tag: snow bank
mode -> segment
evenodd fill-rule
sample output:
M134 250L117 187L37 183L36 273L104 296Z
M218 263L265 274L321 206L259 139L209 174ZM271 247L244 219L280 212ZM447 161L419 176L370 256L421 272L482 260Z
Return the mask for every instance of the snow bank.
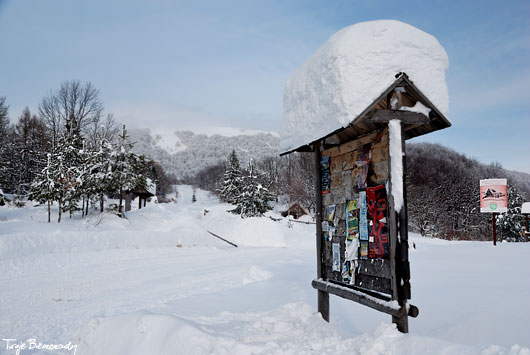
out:
M35 254L92 251L121 248L130 248L134 249L145 248L154 248L203 246L226 247L223 243L211 237L200 223L200 213L192 213L179 205L159 204L150 203L144 208L126 213L129 219L122 219L112 213L96 214L82 220L77 215L73 220L65 216L61 224L56 224L56 211L52 212L54 221L46 224L47 214L45 206L12 210L4 209L7 221L2 223L0 234L0 260L9 259Z
M517 345L506 348L499 346L490 346L484 349L452 343L434 338L399 333L393 324L381 324L372 332L350 337L342 337L333 327L314 312L312 307L302 302L288 304L268 312L250 313L238 313L224 312L214 317L201 317L197 319L189 319L167 314L158 314L145 311L111 317L92 319L78 334L79 354L85 355L96 354L222 354L230 355L259 354L425 354L434 353L440 354L528 354L528 349Z
M521 213L526 214L530 214L530 202L525 202L524 204L523 202L521 209Z
M447 54L436 38L410 25L394 20L380 20L359 23L345 28L336 33L291 76L287 82L284 93L284 108L280 142L281 151L286 151L306 144L349 124L396 80L395 75L404 71L415 84L444 115L448 114L449 100L445 76L449 63Z
M252 265L248 270L245 275L243 279L243 285L246 285L255 282L264 281L269 279L274 275L269 271L264 269L258 266Z
M282 218L277 214L272 218L279 219L279 222L267 217L254 217L242 219L240 216L225 211L234 207L225 204L213 209L204 217L205 226L212 232L230 241L242 246L261 247L285 247L289 245L294 245L304 248L310 248L314 247L314 234L315 226L296 223L296 226L289 227L287 220Z

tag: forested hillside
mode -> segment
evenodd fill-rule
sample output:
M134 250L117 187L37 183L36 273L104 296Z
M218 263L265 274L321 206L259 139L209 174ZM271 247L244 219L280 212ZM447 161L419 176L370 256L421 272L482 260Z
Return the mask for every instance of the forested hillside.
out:
M406 178L409 212L409 222L411 230L426 235L449 239L466 239L481 240L491 238L491 214L480 214L479 201L479 180L489 178L508 178L509 213L498 217L497 223L499 240L520 240L520 230L524 218L519 214L521 204L530 198L530 174L505 170L498 164L486 165L438 144L420 143L408 143L407 148L407 174ZM278 197L281 202L300 202L309 208L313 207L314 196L313 187L313 165L312 155L307 153L287 155L283 157L275 156L256 159L256 165L263 173L263 181ZM217 194L222 183L228 154L216 164L207 166L187 181ZM242 161L254 157L245 153L237 155Z
M407 191L409 211L409 224L412 229L424 235L433 235L444 238L471 239L478 239L491 238L491 215L480 213L479 202L479 180L490 178L507 178L509 187L508 196L512 214L520 212L521 203L530 196L530 174L505 170L498 164L486 165L438 144L418 143L407 145ZM501 239L517 239L517 225L522 223L522 215L509 215L498 219L498 232Z
M276 135L269 133L246 134L226 136L218 134L211 135L199 134L188 131L174 131L174 142L162 142L160 138L148 129L137 129L130 132L132 140L136 142L135 151L139 154L143 154L160 163L164 168L166 172L180 179L184 179L194 177L202 170L225 160L234 149L243 165L247 164L250 158L257 160L270 156L275 156L279 154L279 141Z

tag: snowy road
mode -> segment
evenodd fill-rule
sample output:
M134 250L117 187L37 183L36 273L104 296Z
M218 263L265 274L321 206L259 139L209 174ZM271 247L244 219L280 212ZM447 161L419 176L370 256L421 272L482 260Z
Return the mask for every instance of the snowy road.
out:
M104 353L207 353L230 354L266 353L357 353L361 354L410 353L529 354L530 276L529 258L530 244L500 244L496 249L488 243L454 242L414 238L418 250L411 250L413 304L420 308L420 317L410 321L411 335L400 335L390 324L390 317L348 301L331 296L331 325L326 324L315 313L316 293L309 284L316 272L312 225L295 224L292 228L265 218L250 223L223 213L226 208L199 191L197 204L187 203L189 191L183 188L181 202L175 205L153 205L130 214L128 221L110 218L100 221L67 220L60 231L56 224L38 223L45 218L44 210L0 210L8 219L1 224L0 245L0 337L20 340L35 338L42 342L59 343L76 342L80 345L79 353L99 354ZM205 233L209 228L241 245L235 248ZM0 344L0 354L13 354L4 344ZM211 211L205 217L202 212L205 207Z

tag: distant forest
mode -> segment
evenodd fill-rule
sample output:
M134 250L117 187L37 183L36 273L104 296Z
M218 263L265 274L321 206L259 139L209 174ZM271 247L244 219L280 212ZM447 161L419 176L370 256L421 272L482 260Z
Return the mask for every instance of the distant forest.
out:
M516 241L521 239L520 229L523 224L523 218L520 214L520 205L530 197L530 174L506 170L499 164L486 165L438 144L422 143L407 144L407 172L406 179L410 230L424 235L447 239L472 240L491 239L491 215L480 213L479 202L479 180L489 178L508 178L509 192L510 214L497 218L498 238L502 240ZM313 155L306 153L295 153L284 157L274 156L258 159L256 165L262 173L263 181L277 197L278 202L289 204L298 202L314 212L314 190ZM227 163L223 161L203 169L197 175L182 180L218 195Z
M508 191L509 209L508 215L498 218L497 228L500 239L513 240L520 239L520 228L523 222L523 218L520 214L520 205L530 197L530 174L506 170L499 164L483 164L438 144L417 143L407 145L407 173L406 178L409 215L409 224L412 230L425 235L431 235L447 239L466 239L477 240L490 239L492 234L491 224L492 218L490 214L480 213L479 200L479 180L490 178L507 178L509 187Z

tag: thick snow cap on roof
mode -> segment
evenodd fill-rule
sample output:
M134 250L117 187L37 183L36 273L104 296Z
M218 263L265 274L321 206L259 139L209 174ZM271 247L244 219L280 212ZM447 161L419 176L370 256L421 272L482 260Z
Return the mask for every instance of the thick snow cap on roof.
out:
M336 33L303 64L288 80L285 87L283 103L283 119L280 140L281 150L285 152L312 142L350 123L383 93L396 79L395 74L405 72L414 83L442 114L447 115L449 106L449 99L445 76L449 63L447 54L436 38L410 25L394 20L379 20L355 24L345 28Z

